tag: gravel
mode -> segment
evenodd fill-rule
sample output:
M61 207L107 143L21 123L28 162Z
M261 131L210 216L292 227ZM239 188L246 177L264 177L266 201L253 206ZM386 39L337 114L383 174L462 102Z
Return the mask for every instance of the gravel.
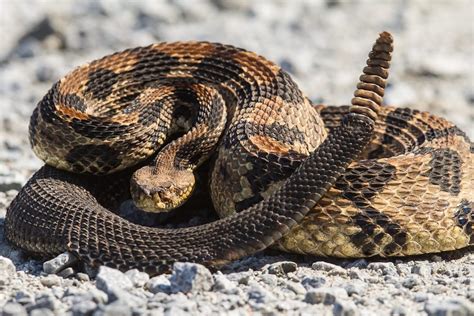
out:
M339 260L296 256L269 250L235 262L219 271L212 272L203 266L189 263L177 263L170 273L151 278L136 270L122 272L104 267L96 271L74 271L71 267L58 273L59 265L70 260L67 256L44 263L27 256L6 243L3 233L5 210L17 191L42 164L32 153L27 137L28 119L35 105L54 82L74 67L117 50L155 42L194 39L229 43L255 51L278 63L291 73L302 89L316 102L339 104L348 103L372 42L381 30L393 32L396 42L393 65L386 96L387 103L414 107L447 117L474 139L473 38L474 4L470 1L413 1L399 0L387 2L323 0L276 1L202 0L136 1L116 0L52 1L0 0L2 8L0 54L0 315L7 315L251 315L474 315L474 255L471 251L450 255L436 255L392 260L370 259Z

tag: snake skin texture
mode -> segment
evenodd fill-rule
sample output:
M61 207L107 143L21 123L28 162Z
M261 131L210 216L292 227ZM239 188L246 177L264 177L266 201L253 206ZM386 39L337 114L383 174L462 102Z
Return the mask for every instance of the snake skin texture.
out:
M68 251L90 266L106 265L124 270L135 268L154 274L165 272L175 261L189 261L218 266L270 246L292 252L339 257L400 256L455 250L474 244L473 177L473 144L465 134L448 121L425 112L391 107L381 107L392 50L391 34L381 33L373 47L350 106L313 105L303 94L289 75L273 63L254 53L227 45L203 42L161 43L116 53L77 68L56 83L34 110L30 123L30 139L34 152L47 163L22 189L7 210L6 237L13 244L31 253L49 256ZM129 184L137 166L157 154L150 167L171 182L180 180L171 170L194 170L211 156L210 192L214 207L222 219L202 226L180 229L164 229L135 225L113 213L122 199L130 197ZM166 200L166 193L160 192L159 197Z

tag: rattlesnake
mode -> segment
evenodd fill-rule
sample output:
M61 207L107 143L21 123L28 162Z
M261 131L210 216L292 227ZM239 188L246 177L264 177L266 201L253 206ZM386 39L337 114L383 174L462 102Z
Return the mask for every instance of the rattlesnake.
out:
M116 53L77 68L56 83L38 105L30 120L30 138L33 149L46 163L22 189L7 210L6 235L10 242L32 253L51 256L67 250L90 266L104 264L122 269L138 268L153 274L163 272L175 261L191 261L217 266L272 245L288 251L338 257L399 256L454 250L474 244L473 179L473 144L461 130L442 118L421 111L381 106L392 48L392 36L384 31L374 45L351 106L312 105L289 75L275 64L252 52L222 44L203 42L160 43ZM149 211L165 210L182 204L192 192L194 184L193 170L211 158L210 191L214 207L223 219L202 226L169 230L133 224L110 211L123 199L128 197L130 177L132 194L138 206ZM136 171L136 166L158 152L153 164Z

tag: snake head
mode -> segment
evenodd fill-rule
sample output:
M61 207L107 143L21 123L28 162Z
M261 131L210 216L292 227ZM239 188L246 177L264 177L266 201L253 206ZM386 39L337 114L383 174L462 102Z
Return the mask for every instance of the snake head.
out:
M157 213L164 212L174 209L182 205L191 195L194 189L195 184L195 180L193 172L189 170L180 170L176 169L161 171L151 166L146 166L136 171L132 176L130 183L130 189L132 197L136 206L144 211Z

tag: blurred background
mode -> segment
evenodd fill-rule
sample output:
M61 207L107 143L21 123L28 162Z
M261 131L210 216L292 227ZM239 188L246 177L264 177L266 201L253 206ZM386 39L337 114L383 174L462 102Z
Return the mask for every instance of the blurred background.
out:
M214 0L119 0L69 0L0 0L0 149L0 191L19 188L31 173L42 164L30 151L27 136L28 121L33 108L54 82L76 66L118 50L162 41L195 40L215 41L236 45L256 52L279 64L292 75L306 94L314 101L332 104L343 104L349 102L370 48L378 33L384 30L391 31L395 39L395 51L386 102L398 106L409 106L447 117L474 138L474 0L449 0L420 1L399 0L389 1L297 0L288 1Z

